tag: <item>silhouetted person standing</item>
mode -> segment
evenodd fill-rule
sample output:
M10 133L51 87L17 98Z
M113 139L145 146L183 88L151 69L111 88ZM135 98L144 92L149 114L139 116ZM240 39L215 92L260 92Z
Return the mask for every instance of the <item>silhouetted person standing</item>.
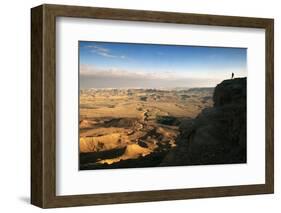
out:
M234 73L232 71L231 79L235 78L234 77Z

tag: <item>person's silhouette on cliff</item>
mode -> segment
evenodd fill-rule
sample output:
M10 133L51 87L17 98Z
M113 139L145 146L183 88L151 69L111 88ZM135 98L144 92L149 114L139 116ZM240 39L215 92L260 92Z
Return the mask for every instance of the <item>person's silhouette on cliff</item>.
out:
M234 77L234 73L232 71L231 79L235 78Z

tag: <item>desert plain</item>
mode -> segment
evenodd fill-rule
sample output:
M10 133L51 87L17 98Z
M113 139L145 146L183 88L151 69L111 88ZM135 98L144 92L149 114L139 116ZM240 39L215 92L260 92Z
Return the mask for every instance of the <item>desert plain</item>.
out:
M112 88L100 89L80 89L80 135L79 150L80 148L79 166L81 170L94 169L119 168L144 167L157 166L166 166L162 162L163 158L173 149L177 148L177 139L181 133L179 128L181 124L192 120L197 117L200 112L207 108L213 107L213 98L214 88L183 88L143 89L139 88L129 89L116 89Z

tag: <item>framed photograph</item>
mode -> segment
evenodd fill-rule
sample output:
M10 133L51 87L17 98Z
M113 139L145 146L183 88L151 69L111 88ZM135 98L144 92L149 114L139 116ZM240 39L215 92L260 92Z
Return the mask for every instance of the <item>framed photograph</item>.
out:
M273 19L146 11L57 5L42 5L31 9L31 176L31 204L44 208L121 203L156 201L274 193L274 23Z

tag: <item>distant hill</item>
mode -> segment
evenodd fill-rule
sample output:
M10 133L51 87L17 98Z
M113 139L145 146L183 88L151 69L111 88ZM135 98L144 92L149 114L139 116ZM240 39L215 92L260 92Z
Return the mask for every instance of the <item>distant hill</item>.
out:
M187 90L190 92L213 92L214 91L214 87L200 87L202 88L199 87L197 88L191 88Z

